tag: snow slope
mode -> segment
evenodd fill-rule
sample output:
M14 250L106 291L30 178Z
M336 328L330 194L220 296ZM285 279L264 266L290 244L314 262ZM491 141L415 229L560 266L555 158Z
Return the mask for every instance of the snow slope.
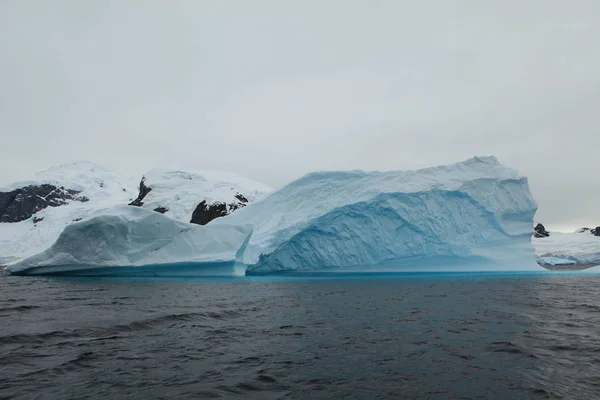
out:
M571 265L600 265L600 237L592 235L588 232L576 233L572 233L552 232L550 236L545 238L533 238L532 241L536 254L539 263L544 266Z
M14 223L0 223L0 265L10 264L32 255L50 246L58 237L65 227L77 220L84 219L97 210L113 206L117 204L127 204L137 193L135 180L129 179L124 179L96 164L89 162L75 162L51 168L38 173L31 181L17 182L2 190L7 191L31 185L40 185L46 183L71 189L81 191L81 195L89 198L88 202L71 201L64 205L57 207L49 207L38 212L35 217L44 219L37 223L33 222L34 218Z
M179 273L182 266L188 276L190 271L217 267L224 263L230 270L234 267L237 252L244 247L247 240L252 231L251 226L245 225L232 226L225 224L217 226L206 227L181 222L152 211L132 206L122 205L94 213L89 219L68 225L52 246L44 252L7 267L9 272L25 274L29 273L40 274L63 273L93 275L134 275L138 273L156 275L170 275ZM152 265L152 269L144 268Z
M6 192L31 185L38 186L46 183L79 191L78 195L90 200L85 202L69 201L65 205L45 208L27 220L14 223L0 223L0 265L10 265L50 247L66 227L75 222L84 220L96 212L118 205L128 204L138 196L138 180L131 178L123 178L92 162L75 162L51 168L39 173L31 180L15 183L1 190ZM167 208L166 216L188 223L194 210L203 200L211 205L221 202L227 206L229 212L246 205L235 196L242 194L244 200L253 201L272 190L267 186L239 175L215 171L207 171L199 173L183 171L153 170L145 174L145 183L153 189L143 199L143 208L153 210L160 207Z
M163 208L167 209L166 215L181 221L190 222L193 213L200 202L204 201L208 204L222 203L240 208L246 205L235 196L240 194L250 202L255 201L273 190L270 187L261 183L236 174L217 171L203 171L199 172L155 169L145 173L143 183L152 190L143 199L142 207L152 210Z
M259 202L250 205L225 218L213 221L209 225L245 223L253 224L254 232L240 260L248 266L248 273L268 273L284 271L310 271L328 269L355 269L378 270L444 268L475 269L485 268L540 269L535 260L530 238L533 219L537 206L530 193L527 180L515 171L503 166L493 157L477 157L460 163L414 171L368 172L361 171L312 173L287 185Z

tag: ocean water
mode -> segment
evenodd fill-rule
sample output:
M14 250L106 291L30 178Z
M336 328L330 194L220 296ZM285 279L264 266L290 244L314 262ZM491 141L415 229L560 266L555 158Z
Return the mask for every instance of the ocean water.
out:
M527 274L397 274L330 276L318 278L152 279L47 278L0 276L0 399L117 399L226 398L289 399L377 398L588 399L600 399L600 275L584 274L533 273Z

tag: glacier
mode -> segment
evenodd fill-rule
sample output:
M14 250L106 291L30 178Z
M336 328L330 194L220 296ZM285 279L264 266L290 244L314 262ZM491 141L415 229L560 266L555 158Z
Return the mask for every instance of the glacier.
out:
M46 251L7 267L9 272L28 274L48 273L106 275L203 275L210 269L226 275L243 273L250 275L336 272L528 270L544 270L537 264L531 240L531 231L537 205L530 192L527 178L501 164L495 157L477 157L455 164L412 171L367 172L361 171L313 172L228 215L215 219L202 226L181 221L190 210L185 204L170 215L151 211L155 205L164 203L164 199L151 204L149 208L126 206L112 207L66 227L54 244Z
M240 274L236 269L236 259L239 252L243 250L252 231L252 227L248 225L222 225L207 227L181 222L150 210L123 205L96 212L86 220L68 225L50 248L43 252L7 267L8 271L14 274L48 274L130 276L139 276L210 275L214 273L231 275Z
M531 230L537 205L531 194L527 179L514 170L501 165L494 156L473 158L456 164L412 171L367 172L361 171L311 173L274 192L261 201L250 205L226 218L213 221L209 225L246 223L253 225L253 233L239 261L248 265L247 274L318 271L394 271L511 269L516 270L542 270L535 260L531 239Z

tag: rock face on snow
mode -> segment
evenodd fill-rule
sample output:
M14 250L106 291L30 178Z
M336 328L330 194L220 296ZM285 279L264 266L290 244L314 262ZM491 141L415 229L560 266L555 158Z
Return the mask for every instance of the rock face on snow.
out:
M208 225L244 223L252 224L255 230L241 257L251 275L289 271L352 270L416 270L457 268L462 269L540 269L536 262L531 244L531 227L537 206L530 193L527 180L515 171L504 167L493 157L477 157L458 164L415 171L369 172L325 172L313 173L291 183L260 201L250 205L225 218L213 221Z
M585 231L573 233L553 232L549 238L533 238L532 242L535 249L537 260L539 264L546 267L559 266L589 266L600 265L600 238Z
M190 275L198 271L202 274L206 274L207 270L225 268L230 272L234 267L237 253L243 249L251 232L251 227L242 225L233 226L225 225L206 227L181 222L144 208L122 205L96 213L87 220L71 224L65 228L56 241L48 250L8 267L8 272L22 274L115 275L151 275L170 276L180 274Z
M540 238L549 237L550 235L550 233L546 231L545 226L540 223L539 223L535 226L534 231L534 237L536 238Z
M139 193L137 197L130 205L138 206L153 210L179 220L196 224L204 225L216 218L224 217L241 208L270 192L271 188L263 184L235 174L213 171L196 172L184 171L153 170L144 175L139 185Z
M7 192L0 192L0 223L11 223L23 221L28 219L38 212L48 207L57 207L67 204L71 201L76 201L85 202L90 199L80 195L80 191L72 189L68 189L49 184L40 184L38 185L30 185Z
M597 227L592 229L585 227L577 230L576 233L583 233L588 232L595 236L600 236L600 227Z

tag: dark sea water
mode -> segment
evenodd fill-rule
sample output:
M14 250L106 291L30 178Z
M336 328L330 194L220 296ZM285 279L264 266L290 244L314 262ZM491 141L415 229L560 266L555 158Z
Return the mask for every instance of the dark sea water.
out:
M371 275L363 277L198 279L95 279L41 278L0 276L0 398L42 399L265 398L365 398L600 399L600 274L545 274L447 275Z

